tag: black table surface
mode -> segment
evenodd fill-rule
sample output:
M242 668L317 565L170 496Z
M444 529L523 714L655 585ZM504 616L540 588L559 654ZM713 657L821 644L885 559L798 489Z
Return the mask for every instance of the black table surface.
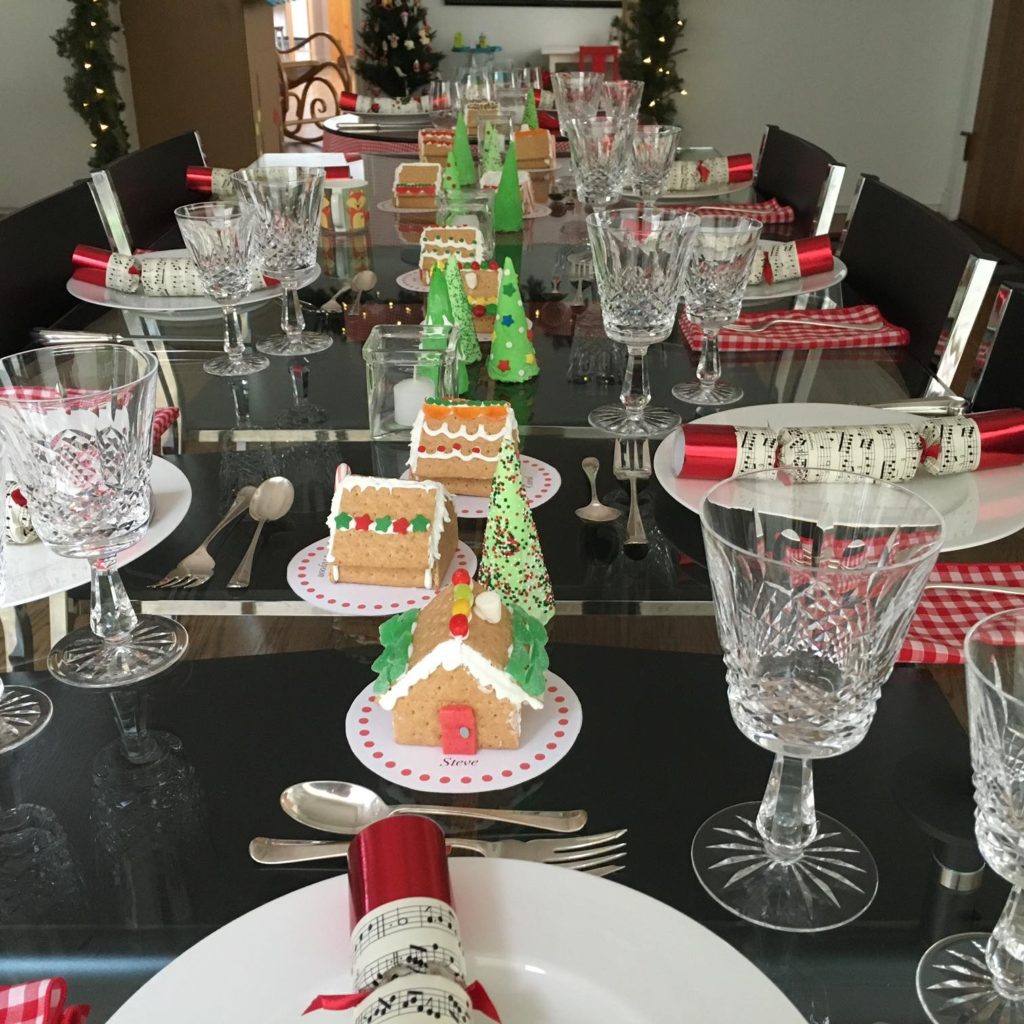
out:
M86 906L69 903L40 920L16 927L0 919L0 983L56 973L68 978L72 1000L93 1003L93 1024L101 1024L144 981L200 937L255 906L343 869L342 863L263 868L248 861L247 843L254 835L312 836L277 809L281 788L302 779L335 778L371 786L392 802L449 799L402 790L377 778L357 761L344 740L344 717L353 698L372 677L367 658L326 652L184 663L147 688L151 725L181 738L182 755L115 788L110 774L96 772L96 754L116 736L108 697L62 686L40 674L11 674L7 682L40 685L55 701L55 718L44 734L15 754L25 800L51 808L68 833L72 855L63 870L82 879ZM953 763L970 791L967 739L930 675L901 668L884 688L875 723L857 750L816 765L817 804L858 832L874 855L881 880L877 898L861 919L835 931L809 935L778 934L732 918L705 894L690 868L690 839L705 817L730 804L761 797L771 757L744 739L730 720L721 661L715 657L552 645L550 665L576 689L584 709L584 729L569 756L529 785L487 795L479 801L526 808L587 808L590 832L628 827L628 866L605 884L625 884L675 907L720 934L776 981L809 1020L839 1024L915 1024L923 1020L914 991L915 962L933 940L959 930L990 927L1005 896L1005 886L989 873L979 892L957 896L939 887L929 841L915 822L918 808L900 806L893 785L910 760L927 791L932 765ZM482 830L491 837L510 834L499 825Z

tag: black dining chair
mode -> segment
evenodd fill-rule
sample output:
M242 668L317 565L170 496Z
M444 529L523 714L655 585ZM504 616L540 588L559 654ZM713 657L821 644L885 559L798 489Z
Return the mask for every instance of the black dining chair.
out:
M111 248L119 252L129 253L139 248L174 248L183 246L174 216L175 207L200 201L204 198L186 186L186 167L206 164L198 132L188 132L152 146L124 155L91 176Z
M975 412L1006 408L1019 408L1024 402L1020 381L1024 378L1024 282L1001 284L996 293L985 331L977 350L969 376L964 386L963 395Z
M796 215L792 231L794 238L830 233L846 167L826 151L811 143L774 125L767 125L761 143L754 181L755 190L761 198L776 198L781 204L793 207Z
M76 244L106 247L107 239L88 181L82 181L0 219L0 355L7 355L33 346L32 328L49 326L79 304L65 289L72 270L71 256Z
M932 374L933 380L926 393L935 394L951 387L999 261L983 252L963 230L940 214L883 183L876 176L864 175L859 181L838 253L849 273L843 283L844 303L867 302L877 305L886 319L910 331L909 354Z

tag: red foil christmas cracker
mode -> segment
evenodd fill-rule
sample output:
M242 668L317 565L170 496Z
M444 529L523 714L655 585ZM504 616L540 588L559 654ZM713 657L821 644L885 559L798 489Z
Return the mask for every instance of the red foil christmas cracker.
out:
M350 844L348 856L353 983L357 993L344 995L319 995L305 1011L355 1009L355 1024L383 1024L414 1013L444 1024L470 1024L474 1008L500 1024L498 1013L478 981L467 987L465 958L453 905L443 831L431 820L416 816L396 815L366 827Z
M832 270L834 259L829 238L824 235L785 243L777 243L758 251L752 266L748 284L772 283L810 276Z
M230 169L201 166L187 166L186 171L186 185L189 190L207 194L230 196L235 194L234 183L232 177L234 172Z
M926 471L933 475L947 475L1024 463L1024 410L1010 409L979 413L967 416L934 418L929 420L922 431L924 442L922 463Z
M116 290L132 293L138 291L141 285L141 272L134 257L112 252L88 245L77 245L72 254L72 275L74 279Z
M776 464L777 432L768 428L741 427L694 424L687 424L682 426L677 434L673 450L673 474L682 479L722 479L774 468Z
M395 113L412 114L422 113L423 109L418 100L401 101L385 96L375 97L346 92L340 93L339 104L341 110L362 114L371 113L380 113L391 114Z
M796 482L828 482L851 474L891 482L905 481L914 477L919 467L923 445L919 430L911 425L884 425L787 428L780 430L778 438L778 465L789 472Z

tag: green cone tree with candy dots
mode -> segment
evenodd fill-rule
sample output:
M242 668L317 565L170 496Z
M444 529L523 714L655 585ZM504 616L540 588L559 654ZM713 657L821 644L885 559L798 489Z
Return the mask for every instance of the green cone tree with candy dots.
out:
M452 150L457 179L460 187L471 187L475 185L477 180L475 166L464 117L460 112L457 118Z
M519 184L516 149L514 141L508 145L494 204L494 228L496 232L508 233L521 231L523 227L523 218L522 201Z
M435 263L432 270L425 312L424 327L450 327L457 324L450 301L445 273L439 264ZM442 351L446 348L448 337L447 331L440 331L433 333L425 331L420 343L420 349ZM456 393L461 395L469 390L469 379L466 364L460 348L457 360L457 376ZM436 389L437 385L437 371L431 367L421 371L419 375L433 381ZM461 337L462 330L461 325L459 332ZM447 397L442 394L436 397Z
M448 153L445 166L442 172L442 190L445 195L450 196L458 195L461 191L461 187L459 183L454 151L453 147Z
M518 278L511 260L506 259L503 269L492 342L487 365L487 373L493 380L511 383L522 382L537 376L539 369L523 303L519 290Z
M528 89L523 118L523 123L527 128L534 129L539 128L539 122L533 89Z
M472 311L465 293L461 274L457 261L451 258L445 265L445 278L454 321L459 327L459 345L460 355L466 364L473 364L483 359L477 336Z
M478 581L496 591L507 601L518 606L543 624L548 622L555 612L553 593L535 524L528 504L518 452L512 438L507 438L502 444L493 480L481 558L477 574Z
M501 171L502 167L501 146L501 140L498 132L491 121L485 121L484 134L481 153L480 168L481 175L487 172Z

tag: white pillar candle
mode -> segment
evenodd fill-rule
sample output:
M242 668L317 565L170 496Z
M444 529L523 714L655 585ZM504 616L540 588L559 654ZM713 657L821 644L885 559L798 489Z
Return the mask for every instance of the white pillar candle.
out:
M411 377L400 381L394 386L394 418L396 423L401 426L412 426L424 402L428 398L433 397L435 388L433 382L424 378Z

